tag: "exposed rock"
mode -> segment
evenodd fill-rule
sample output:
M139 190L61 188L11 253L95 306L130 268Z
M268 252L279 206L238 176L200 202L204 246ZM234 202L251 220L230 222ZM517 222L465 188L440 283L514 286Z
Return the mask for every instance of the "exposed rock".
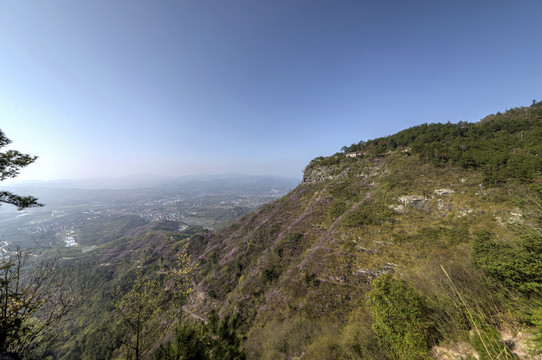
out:
M474 349L469 343L465 342L457 342L459 343L452 344L445 346L437 346L433 347L433 355L435 359L440 360L461 360L469 357L469 355L476 359L479 359L479 356Z
M348 175L349 170L344 170L338 173L337 174L338 168L337 166L329 166L327 167L322 166L314 167L310 169L306 169L304 173L303 182L306 183L314 183L329 180L336 180L346 178Z
M406 205L411 205L417 202L425 201L429 199L423 196L413 195L405 195L407 196L402 196L398 198L399 201Z
M314 183L329 180L338 180L343 179L349 176L355 176L366 179L370 177L374 177L382 173L381 171L383 166L378 159L374 159L373 161L374 166L366 167L361 171L357 168L343 168L341 171L341 165L326 165L312 166L305 168L303 179L303 183Z
M510 215L506 220L499 216L496 216L496 218L499 223L499 224L504 226L510 224L523 224L523 216L521 213L513 212L509 212Z
M510 213L511 217L507 220L510 222L514 223L518 223L522 224L523 222L522 216L524 216L520 213L512 212Z
M372 280L378 277L388 273L394 273L397 266L396 264L392 263L386 263L385 265L378 269L374 270L375 269L359 268L355 273L354 271L354 275L366 275L369 280Z
M413 195L405 195L407 196L402 196L398 198L398 201L404 204L412 207L418 210L427 210L427 206L429 205L429 199L423 196Z
M507 346L510 351L520 359L533 360L542 360L542 354L537 354L531 340L533 336L531 333L525 332L518 332L513 334L509 331L501 331L502 342ZM456 343L433 347L433 355L436 360L462 360L471 357L477 359L481 358L479 355L474 349L471 344L461 341Z
M472 210L474 209L459 209L458 212L458 217L462 217L466 216L474 211Z
M442 189L438 189L434 190L434 193L438 195L450 195L455 193L455 190L451 189L448 189L444 188Z
M390 205L389 204L389 208L399 213L403 213L405 209L405 206L401 204L397 205L392 205L394 204Z
M351 153L346 153L345 155L346 157L355 158L362 155L362 153L360 152L349 152Z
M360 251L374 254L378 253L378 250L373 248L367 248L359 246L355 247Z
M439 199L437 203L437 209L441 211L449 212L452 211L453 206L452 205L451 203L446 203Z
M503 331L501 334L502 340L510 350L513 354L517 355L520 359L537 360L542 360L542 354L537 354L534 350L534 345L532 342L533 334L528 332L518 332L513 334L509 331Z

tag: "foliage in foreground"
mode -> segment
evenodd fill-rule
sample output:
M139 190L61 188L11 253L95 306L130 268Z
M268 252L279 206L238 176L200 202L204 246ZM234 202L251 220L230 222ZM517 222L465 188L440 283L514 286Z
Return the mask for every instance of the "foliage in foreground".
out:
M39 357L48 352L50 347L54 342L54 330L56 326L62 319L74 306L76 298L69 289L66 275L61 273L57 269L58 257L51 257L32 263L32 257L39 246L38 242L34 248L25 251L17 247L14 252L4 253L0 265L0 353L7 353L16 358L24 358Z
M385 275L376 279L372 283L372 288L368 295L370 308L374 319L372 328L380 343L382 349L388 349L389 357L393 359L429 359L432 342L430 333L431 327L429 320L429 311L423 300L404 280L396 279L389 275Z
M525 234L520 237L516 244L500 243L495 240L489 232L479 233L473 244L472 258L474 263L480 268L492 276L511 288L526 294L539 294L542 289L542 236L535 234Z
M241 347L241 340L237 334L237 329L240 324L240 320L238 316L231 317L226 315L222 320L214 310L209 315L208 323L204 323L200 321L192 324L182 322L176 330L175 338L171 341L159 348L156 354L156 360L204 360L208 359L225 360L243 360L247 357Z
M33 257L39 248L40 242L36 242L33 248L24 250L17 246L10 251L2 248L2 257L0 261L0 356L6 355L12 358L41 358L48 352L55 339L54 332L55 327L60 321L73 307L75 300L73 293L67 291L68 287L67 277L61 274L56 267L58 260L57 256L43 258L38 261L33 261ZM0 152L0 181L16 177L21 169L33 163L38 157L20 153L17 149ZM0 191L0 202L16 206L18 210L42 206L34 196L20 196L7 191ZM0 131L0 149L12 142Z
M0 152L0 181L3 181L9 178L15 178L19 173L20 169L29 165L35 161L37 157L22 153L16 150L9 150L4 152ZM10 204L16 206L19 211L26 208L44 206L38 202L38 199L32 196L20 196L7 191L0 191L0 203ZM11 140L6 137L4 133L0 129L0 149L10 144Z

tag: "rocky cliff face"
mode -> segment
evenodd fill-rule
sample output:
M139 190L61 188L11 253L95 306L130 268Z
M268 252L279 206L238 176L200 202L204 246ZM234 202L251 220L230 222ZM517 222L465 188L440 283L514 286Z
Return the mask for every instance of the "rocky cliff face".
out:
M303 179L303 183L315 183L328 180L334 180L343 179L348 176L348 169L342 169L338 166L316 166L309 168L305 169Z
M342 154L337 154L333 156L340 164L328 164L324 161L314 161L304 169L303 183L316 183L324 181L346 179L349 177L355 177L364 178L373 177L377 175L381 169L383 163L380 158L367 159L363 160L361 156L357 158L347 157Z

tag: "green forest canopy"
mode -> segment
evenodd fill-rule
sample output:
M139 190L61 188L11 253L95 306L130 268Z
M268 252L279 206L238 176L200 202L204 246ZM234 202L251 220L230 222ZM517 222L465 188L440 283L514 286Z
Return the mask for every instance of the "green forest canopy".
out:
M533 105L529 107L515 108L502 113L491 115L476 123L461 122L457 123L438 123L417 125L392 135L342 147L345 153L357 152L367 156L377 156L396 149L403 149L411 154L415 154L438 166L450 165L483 171L487 185L495 185L511 178L526 183L533 183L539 187L542 180L542 102L533 101ZM326 165L330 158L319 158L316 162Z

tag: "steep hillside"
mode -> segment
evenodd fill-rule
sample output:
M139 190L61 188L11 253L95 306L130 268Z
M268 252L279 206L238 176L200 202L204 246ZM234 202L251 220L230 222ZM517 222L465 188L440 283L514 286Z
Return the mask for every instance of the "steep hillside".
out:
M393 135L344 147L340 153L315 159L305 168L304 181L286 196L217 231L207 232L197 226L187 228L173 221L149 222L131 217L110 217L105 224L93 223L80 229L81 239L100 237L87 253L71 248L62 253L62 264L82 292L81 302L58 329L60 344L54 351L57 359L124 359L134 355L137 341L141 359L245 359L263 359L515 359L542 359L542 141L542 103L489 116L478 123L423 124ZM137 303L146 316L137 332L123 309ZM187 304L183 306L182 289L193 289Z
M63 251L60 266L72 279L71 283L80 298L78 305L57 328L58 343L54 348L55 359L125 359L127 355L123 348L125 337L130 335L113 307L116 301L123 300L128 293L136 275L140 269L147 274L154 274L153 278L161 289L154 305L154 316L149 321L149 330L146 334L144 346L148 349L159 343L159 339L171 327L164 319L173 322L177 311L166 271L174 266L176 254L181 248L186 239L195 234L205 232L204 228L197 226L190 226L179 232L179 223L171 220L144 224L132 223L130 227L123 232L123 236L96 246L87 252L82 252L78 249L72 248ZM114 218L110 221L116 221L119 228L126 223L122 219ZM97 236L103 236L98 231Z
M314 159L305 170L304 182L285 197L217 232L193 236L189 242L189 251L197 261L196 277L198 284L189 309L204 316L211 308L219 308L222 314L239 314L243 320L242 330L246 337L245 346L249 358L278 359L304 358L311 359L399 358L408 359L479 354L483 358L527 356L525 336L518 338L518 332L536 324L541 312L535 301L541 300L542 267L542 104L490 116L478 123L440 124L421 125L390 136L349 146L333 156Z

